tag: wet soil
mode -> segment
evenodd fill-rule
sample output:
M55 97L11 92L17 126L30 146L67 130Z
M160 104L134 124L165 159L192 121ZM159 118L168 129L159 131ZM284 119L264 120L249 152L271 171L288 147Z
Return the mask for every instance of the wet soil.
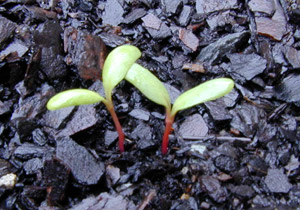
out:
M21 210L47 210L152 209L173 210L192 209L300 209L300 141L299 117L300 95L300 2L296 0L115 0L99 1L80 0L60 1L42 1L9 0L0 2L0 209ZM168 155L161 155L161 141L164 128L164 110L147 99L129 83L122 81L114 91L113 100L126 136L124 153L120 155L117 145L117 135L111 118L103 104L72 107L56 111L47 111L45 106L49 98L60 91L75 88L88 88L104 95L101 79L101 71L106 54L115 47L124 44L136 45L143 53L138 62L150 70L166 85L173 101L183 92L207 80L220 77L231 77L236 83L234 90L223 98L180 112L176 118L173 132L170 136Z

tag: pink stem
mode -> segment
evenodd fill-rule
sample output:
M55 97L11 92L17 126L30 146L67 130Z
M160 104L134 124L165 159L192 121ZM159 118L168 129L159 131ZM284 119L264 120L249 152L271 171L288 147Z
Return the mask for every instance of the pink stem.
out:
M172 129L172 125L174 121L174 116L172 116L167 112L165 123L165 129L163 137L162 148L162 153L163 155L167 154L168 149L169 135L171 133Z
M123 132L122 127L116 114L113 106L114 105L106 104L107 108L111 115L117 131L118 132L119 140L118 145L119 143L119 149L121 153L124 152L124 139L125 137Z

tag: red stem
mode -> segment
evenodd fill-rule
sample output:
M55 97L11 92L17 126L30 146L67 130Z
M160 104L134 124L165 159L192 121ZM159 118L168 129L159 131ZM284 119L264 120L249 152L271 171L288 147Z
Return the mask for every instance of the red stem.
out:
M169 135L172 129L172 125L174 121L174 116L172 116L168 113L167 113L165 121L165 129L163 137L162 148L162 153L163 155L167 154L168 149Z
M117 116L113 106L112 103L110 105L109 101L106 105L108 110L109 111L111 115L117 131L118 132L119 140L118 145L119 143L119 149L121 153L124 152L124 139L125 137L123 132L122 127Z

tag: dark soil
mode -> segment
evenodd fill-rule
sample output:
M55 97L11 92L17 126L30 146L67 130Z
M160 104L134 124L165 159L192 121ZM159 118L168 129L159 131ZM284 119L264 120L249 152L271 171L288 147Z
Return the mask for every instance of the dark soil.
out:
M87 210L112 209L177 209L300 209L300 170L299 166L300 140L299 118L300 94L300 0L116 0L100 1L80 0L56 1L8 0L0 2L0 209L44 210L57 209ZM166 86L174 100L180 93L210 79L221 77L231 77L236 83L234 90L223 98L180 112L177 116L167 155L161 155L161 141L164 128L164 109L148 100L130 84L124 81L115 89L113 100L127 139L125 143L126 152L120 155L117 145L117 136L111 117L102 104L73 107L57 111L47 111L45 106L49 98L58 92L73 88L89 88L103 94L101 71L105 57L110 50L122 44L136 45L143 53L138 62L153 72Z

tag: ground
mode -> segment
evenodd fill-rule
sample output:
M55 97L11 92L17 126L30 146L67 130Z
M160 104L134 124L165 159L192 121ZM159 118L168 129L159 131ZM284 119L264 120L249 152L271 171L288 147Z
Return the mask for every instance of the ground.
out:
M9 0L0 2L0 193L0 209L71 209L75 210L118 209L286 209L300 209L300 171L299 167L300 139L299 119L300 83L300 2L296 0L145 0L119 0L97 1L82 0L42 1ZM46 110L46 103L55 93L72 88L88 88L104 95L101 79L101 70L107 54L114 48L124 44L130 44L138 47L143 54L137 62L151 71L165 84L173 101L183 92L207 80L222 77L232 78L235 82L235 89L223 98L193 107L177 114L170 139L168 155L161 155L161 141L164 129L164 109L145 98L140 92L127 82L123 81L115 88L113 98L117 113L126 135L125 152L120 154L117 145L117 135L111 117L103 104L96 104L51 111Z

